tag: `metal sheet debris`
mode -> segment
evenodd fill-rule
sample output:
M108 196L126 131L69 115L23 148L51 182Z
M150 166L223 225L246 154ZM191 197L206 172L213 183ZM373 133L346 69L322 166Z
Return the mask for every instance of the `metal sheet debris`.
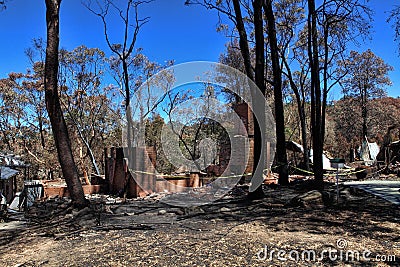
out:
M8 167L5 167L1 166L0 169L0 179L2 180L6 180L10 178L19 173L19 171L17 170L12 169Z

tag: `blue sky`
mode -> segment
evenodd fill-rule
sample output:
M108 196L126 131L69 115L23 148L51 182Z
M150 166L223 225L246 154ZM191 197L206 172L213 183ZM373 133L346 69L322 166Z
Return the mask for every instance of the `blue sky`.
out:
M212 61L218 61L219 54L224 51L224 46L228 39L215 31L218 18L216 12L206 10L199 6L184 6L184 0L157 0L149 5L144 6L139 11L142 15L151 17L149 23L144 26L139 36L137 47L142 47L146 55L152 60L161 63L173 59L177 63L199 60ZM0 12L0 78L4 77L10 72L25 72L29 65L28 60L24 54L24 50L30 46L32 38L45 37L45 7L44 0L9 0L7 10ZM106 45L100 20L81 5L80 0L74 0L70 1L64 0L61 5L61 16L60 29L61 47L70 50L81 44L91 47L99 47L109 54L109 50ZM371 0L371 7L375 11L374 32L371 40L367 40L361 47L355 48L361 52L369 48L376 54L382 58L395 69L390 75L394 85L388 89L388 94L395 97L400 96L400 59L397 48L397 44L393 41L393 30L390 25L386 23L387 13L399 1L393 0ZM341 95L336 91L332 97L337 98ZM114 43L120 42L121 38L115 38Z
M220 53L224 50L224 44L228 41L222 34L216 33L217 16L215 12L208 11L198 6L186 7L183 0L159 0L149 5L143 5L139 12L146 16L151 16L150 21L143 28L139 36L137 47L142 47L145 53L150 59L161 63L168 60L174 59L176 63L198 60L217 61ZM10 0L7 9L0 13L0 34L2 41L0 45L0 78L4 76L11 71L24 71L29 64L24 54L24 50L31 45L32 38L41 37L45 38L45 7L44 0ZM80 4L80 0L69 1L65 0L61 3L60 46L67 49L72 49L79 45L84 44L89 47L99 47L109 54L109 50L106 44L100 19L95 16ZM122 38L113 38L115 43L121 42Z

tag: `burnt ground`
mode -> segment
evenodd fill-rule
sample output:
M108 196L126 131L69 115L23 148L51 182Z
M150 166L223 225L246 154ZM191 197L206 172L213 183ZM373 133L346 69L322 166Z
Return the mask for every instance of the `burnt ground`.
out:
M156 195L144 199L130 200L125 203L112 203L112 199L105 196L91 200L91 207L80 211L74 210L65 199L53 199L36 204L24 217L26 221L22 228L14 228L16 221L4 225L11 225L0 229L0 266L400 266L400 207L359 190L342 186L339 205L335 200L334 186L328 186L323 198L316 197L310 201L290 201L294 197L308 191L307 186L299 185L278 188L264 187L266 198L261 200L246 201L245 192L241 190L212 204L199 207L183 208L168 206L157 200L162 196ZM315 252L315 260L311 251Z

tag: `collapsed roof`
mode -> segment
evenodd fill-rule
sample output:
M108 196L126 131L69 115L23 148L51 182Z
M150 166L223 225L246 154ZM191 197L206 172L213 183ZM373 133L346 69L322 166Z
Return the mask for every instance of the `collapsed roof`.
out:
M2 167L4 166L0 167L0 180L7 180L12 177L19 173L19 171L17 170L12 169L8 167Z

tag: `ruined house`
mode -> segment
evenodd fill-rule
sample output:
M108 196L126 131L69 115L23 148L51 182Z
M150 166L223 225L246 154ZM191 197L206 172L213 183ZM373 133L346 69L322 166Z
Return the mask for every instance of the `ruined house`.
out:
M8 153L0 152L0 192L5 196L8 203L10 203L15 196L18 190L22 190L24 179L28 176L29 170L29 165L22 161L20 156L16 155L12 153ZM22 175L18 175L21 173Z
M0 191L2 195L6 198L7 203L10 203L12 200L17 191L17 179L16 177L19 172L19 171L12 169L8 167L0 166Z

